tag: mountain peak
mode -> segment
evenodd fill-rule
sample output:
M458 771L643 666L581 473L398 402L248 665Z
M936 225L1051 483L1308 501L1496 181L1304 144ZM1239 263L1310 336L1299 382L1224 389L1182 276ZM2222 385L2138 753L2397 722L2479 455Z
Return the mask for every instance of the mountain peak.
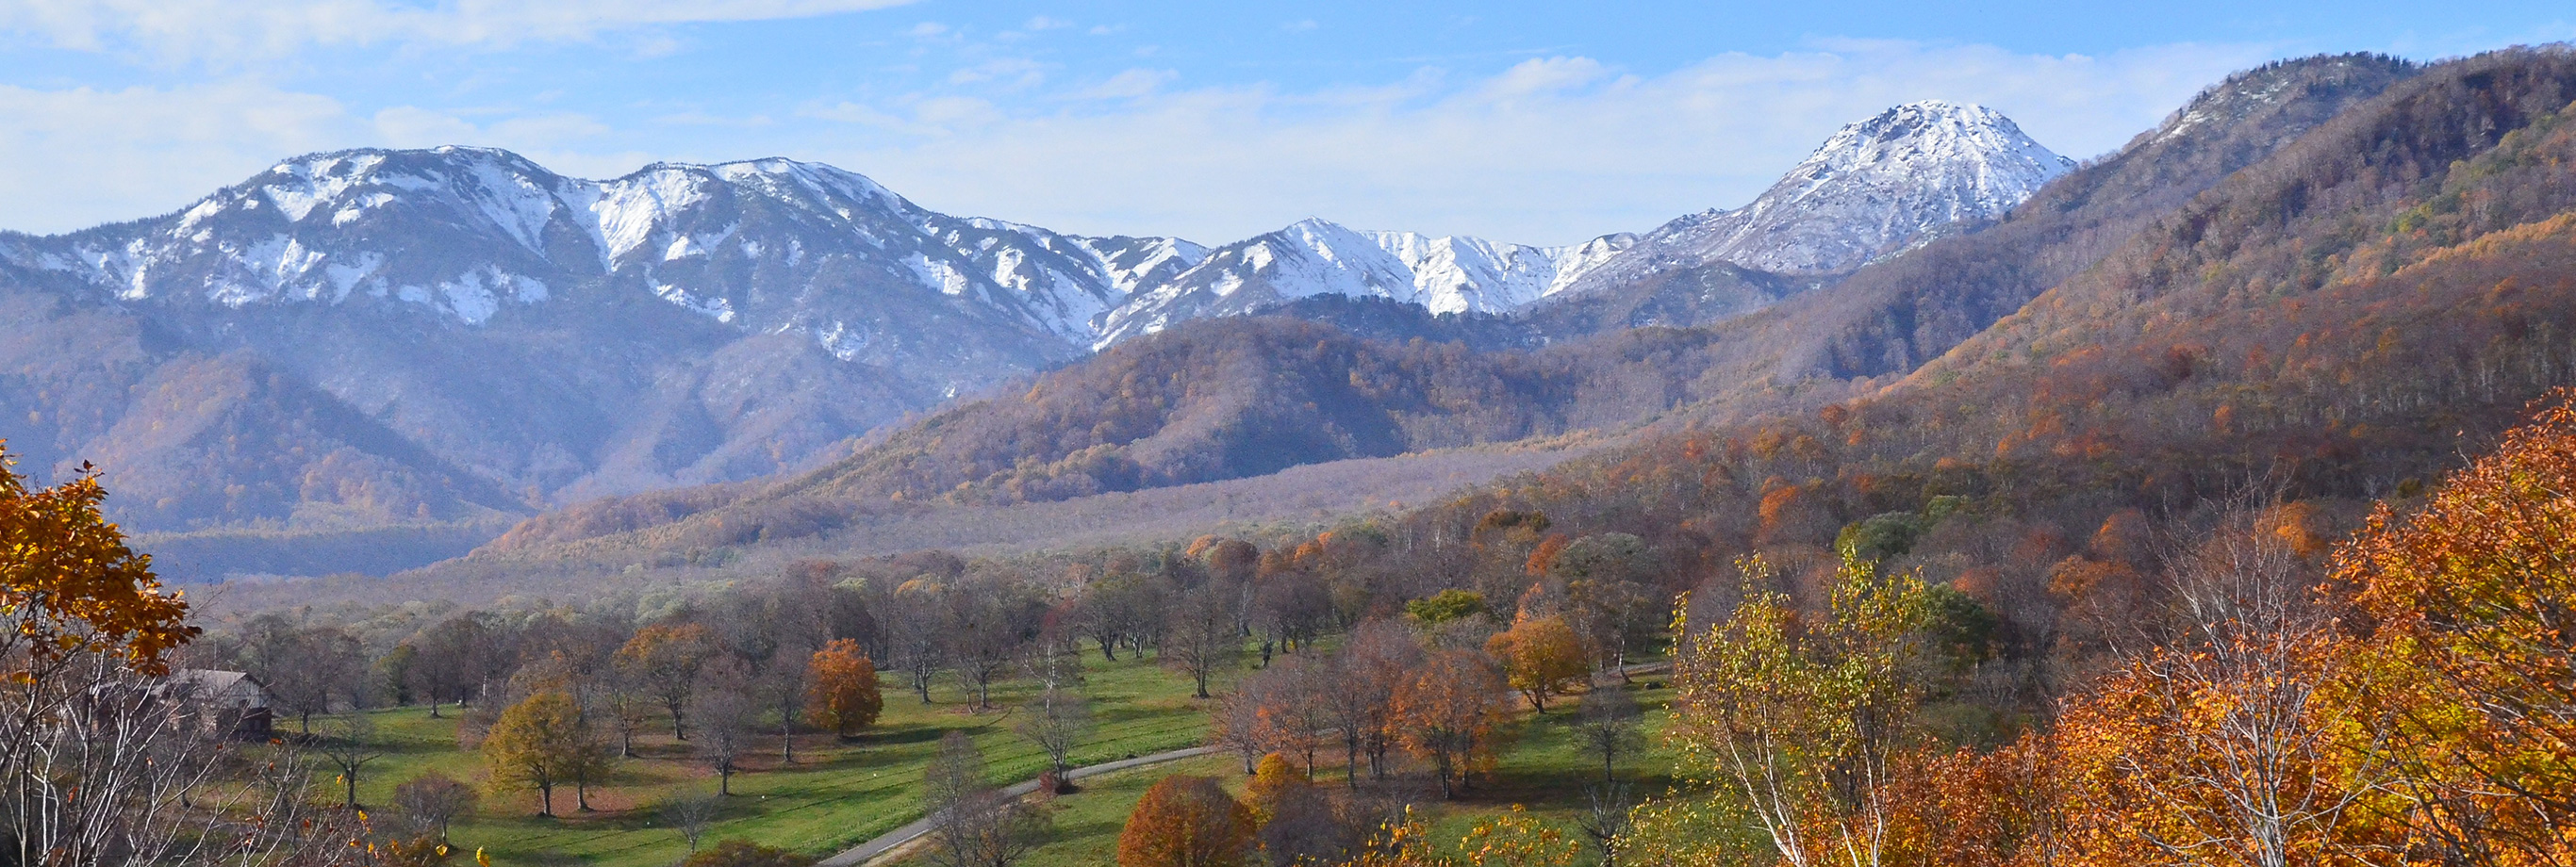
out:
M1792 275L1839 274L1952 231L1960 225L1999 216L2075 165L2029 138L2008 116L1984 106L1928 100L1894 106L1872 117L1841 128L1753 202L1737 210L1696 213L1661 226L1621 260L1595 270L1578 290L1714 263Z

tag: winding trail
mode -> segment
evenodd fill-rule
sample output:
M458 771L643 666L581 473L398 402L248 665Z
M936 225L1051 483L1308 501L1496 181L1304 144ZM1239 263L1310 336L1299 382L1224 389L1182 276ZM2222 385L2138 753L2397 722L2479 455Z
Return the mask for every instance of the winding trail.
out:
M926 817L900 827L821 861L817 867L858 867L921 837L931 829L931 819ZM1199 746L1156 753L1073 769L1067 772L1068 778L1077 780L1103 774L1160 764L1211 754L1218 750L1212 746ZM1003 788L1002 793L1008 797L1017 798L1035 793L1040 781L1032 779Z
M926 835L931 826L931 818L924 817L818 862L818 867L860 867L878 859ZM1199 746L1161 752L1073 769L1067 772L1067 778L1077 780L1099 775L1182 760L1215 753L1219 748L1215 746ZM1627 665L1621 668L1625 675L1645 674L1671 668L1668 660ZM1040 781L1032 779L1003 788L1002 792L1006 797L1019 798L1036 792Z

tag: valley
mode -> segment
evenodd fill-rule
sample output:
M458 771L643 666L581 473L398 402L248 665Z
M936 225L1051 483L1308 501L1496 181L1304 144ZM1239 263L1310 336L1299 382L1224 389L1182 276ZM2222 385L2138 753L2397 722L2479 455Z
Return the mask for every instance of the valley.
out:
M159 767L198 768L168 826L371 864L841 865L1202 867L1737 864L1878 867L2564 863L2576 810L2576 644L2559 625L2576 592L2576 163L2576 49L2560 44L2420 62L2369 52L2275 60L2227 75L2110 153L2069 160L1982 105L1914 100L1844 126L1749 203L1556 247L1350 228L1315 217L1234 243L1075 234L930 210L860 175L814 162L659 163L608 181L573 179L493 148L362 149L300 157L167 216L50 236L0 235L0 429L18 469L0 474L18 655L35 741L102 743L140 721ZM851 849L916 820L929 830L882 853ZM1185 750L1146 767L1068 778L1073 769ZM39 788L111 774L5 775Z

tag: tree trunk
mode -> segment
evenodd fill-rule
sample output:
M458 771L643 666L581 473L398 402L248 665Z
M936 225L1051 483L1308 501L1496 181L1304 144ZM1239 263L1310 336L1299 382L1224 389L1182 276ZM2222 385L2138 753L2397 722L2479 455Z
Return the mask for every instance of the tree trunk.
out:
M551 811L551 799L552 783L544 783L539 785L541 796L541 807L540 816L551 818L555 816Z
M343 778L346 789L344 806L349 809L356 809L355 789L357 778L354 772L344 770Z
M1359 746L1359 738L1356 732L1346 732L1346 786L1355 790L1360 767Z

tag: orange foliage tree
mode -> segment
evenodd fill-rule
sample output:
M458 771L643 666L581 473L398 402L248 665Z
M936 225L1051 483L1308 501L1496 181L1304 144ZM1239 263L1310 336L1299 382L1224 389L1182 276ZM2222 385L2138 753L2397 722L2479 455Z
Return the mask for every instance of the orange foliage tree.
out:
M1184 775L1169 776L1151 787L1133 808L1119 838L1118 863L1122 867L1241 867L1250 863L1257 826L1250 810L1223 790L1214 779Z
M2576 405L2576 393L2563 390L2531 423L2508 434L2497 451L2454 475L2411 517L2383 503L2356 537L2335 553L2335 578L2376 628L2368 644L2376 664L2391 672L2377 701L2394 720L2396 774L2423 836L2442 842L2462 864L2567 864L2576 858L2576 763L2576 633L2569 630L2576 610Z
M807 716L814 725L832 730L845 739L855 731L874 724L882 712L883 703L878 676L872 660L851 639L836 639L812 655L807 671Z
M100 508L106 494L88 464L74 480L52 488L31 489L9 467L15 462L0 450L0 618L5 618L5 635L0 635L0 655L20 661L12 679L29 684L78 654L98 654L113 658L124 667L152 676L166 672L165 654L196 636L199 630L185 624L187 606L176 593L164 594L151 571L149 558L130 549L117 525L105 521Z
M1450 650L1430 652L1417 674L1394 693L1390 725L1397 740L1410 752L1433 763L1445 798L1454 796L1456 784L1463 785L1468 774L1491 763L1496 746L1496 728L1505 713L1500 700L1506 686L1487 660L1472 651Z
M1509 630L1491 636L1485 650L1503 664L1509 686L1524 695L1538 713L1545 713L1548 698L1566 692L1589 673L1589 661L1581 640L1561 616L1523 617Z

